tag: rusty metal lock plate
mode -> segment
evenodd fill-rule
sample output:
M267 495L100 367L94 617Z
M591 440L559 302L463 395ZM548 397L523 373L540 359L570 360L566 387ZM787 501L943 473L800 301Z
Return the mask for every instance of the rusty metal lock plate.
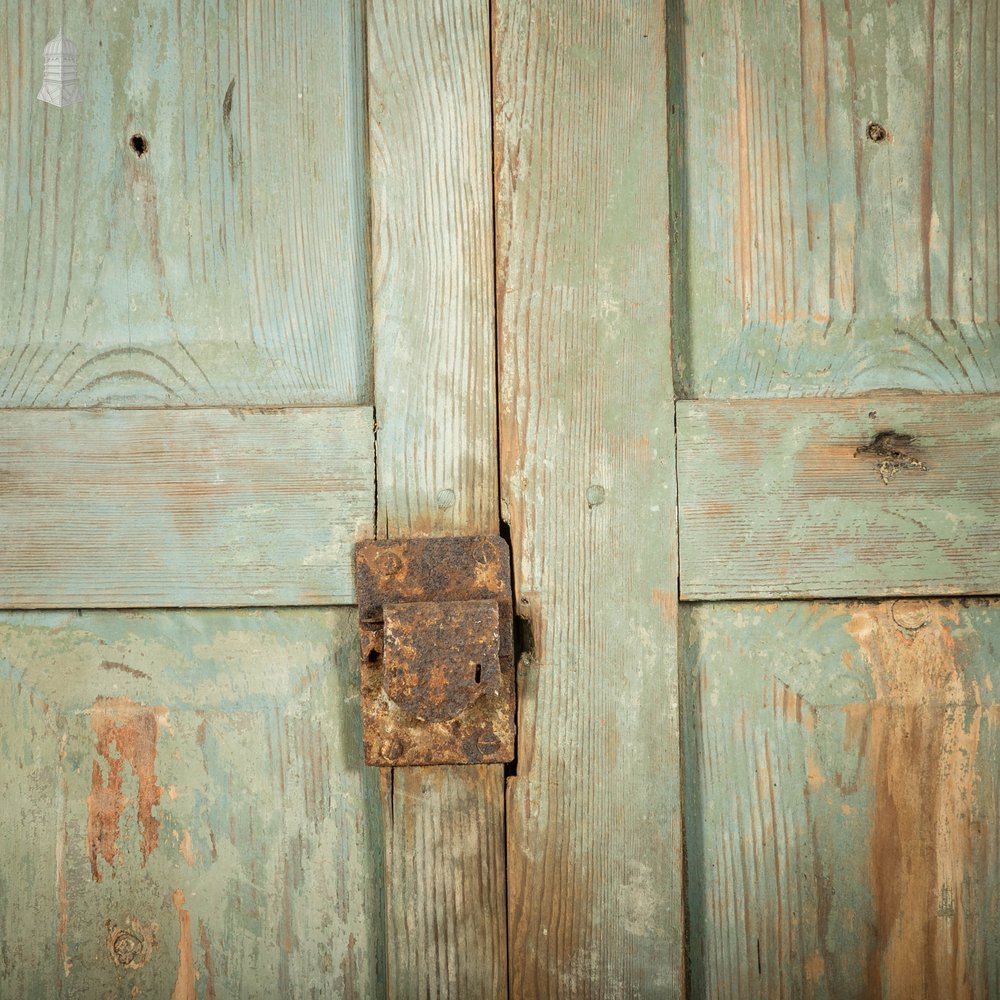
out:
M356 567L361 655L363 734L366 762L378 766L503 762L514 759L514 723L513 616L508 547L499 535L361 542L357 548Z

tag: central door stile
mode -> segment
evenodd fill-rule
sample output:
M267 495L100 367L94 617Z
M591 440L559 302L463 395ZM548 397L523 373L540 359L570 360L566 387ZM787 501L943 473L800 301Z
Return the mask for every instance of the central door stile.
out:
M367 21L370 180L372 205L372 302L377 433L377 533L380 538L494 534L499 526L489 6L464 0L368 0ZM503 1000L507 995L504 770L503 764L386 768L383 772L388 983L389 998L433 996L458 1000Z
M677 541L671 348L665 10L664 2L582 4L497 0L493 5L500 422L502 503L511 525L516 609L529 622L533 651L520 662L517 773L507 785L510 985L513 998L674 998L684 994L682 871L677 650Z

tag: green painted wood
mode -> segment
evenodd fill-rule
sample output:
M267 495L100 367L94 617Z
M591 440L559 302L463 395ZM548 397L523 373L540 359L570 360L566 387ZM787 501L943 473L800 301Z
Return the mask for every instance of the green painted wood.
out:
M517 607L530 631L533 651L520 662L517 775L509 781L507 842L511 994L516 997L680 997L684 990L679 734L676 661L677 583L673 415L670 359L665 11L661 2L584 4L499 0L493 5L502 503L513 541Z
M993 2L948 3L929 0L890 5L879 0L725 0L716 4L671 2L671 99L674 163L674 293L678 391L689 397L839 395L891 388L954 393L1000 391L1000 13Z
M384 993L381 836L378 776L363 765L358 700L356 613L349 609L283 609L239 612L33 612L0 614L0 790L5 816L0 844L0 996L35 998L145 996L188 1000L220 998L368 998Z
M384 537L497 532L498 516L489 6L467 0L369 0L367 19L372 211L372 302L378 447L378 534ZM400 768L384 772L389 996L495 1000L507 996L503 766Z
M683 401L677 404L678 471L681 543L681 597L690 600L816 596L825 597L906 594L992 594L1000 589L1000 397L876 396L836 400Z
M370 403L371 399L362 11L360 0L311 0L290 5L271 0L206 4L183 0L148 0L118 5L35 0L0 7L0 49L5 67L0 109L0 260L0 406ZM83 104L60 109L36 100L43 74L43 46L61 27L78 48ZM141 159L129 144L137 133L149 144Z
M371 407L262 410L8 410L0 421L0 605L8 607L88 607L277 605L350 603L354 601L353 550L356 539L372 535L374 508L374 448Z
M698 604L685 609L683 702L688 891L693 995L720 998L821 998L922 997L928 1000L960 1000L1000 995L1000 958L993 943L1000 900L1000 845L995 817L1000 803L1000 710L996 695L1000 654L1000 604L993 600L908 600L882 602Z

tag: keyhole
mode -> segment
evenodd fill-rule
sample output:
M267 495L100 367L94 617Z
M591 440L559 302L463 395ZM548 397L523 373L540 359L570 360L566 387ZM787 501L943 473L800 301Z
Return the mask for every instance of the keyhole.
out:
M481 664L476 663L475 667L475 671L474 680L477 685L481 683Z
M148 143L143 135L136 133L130 138L129 143L136 155L141 158L148 150Z

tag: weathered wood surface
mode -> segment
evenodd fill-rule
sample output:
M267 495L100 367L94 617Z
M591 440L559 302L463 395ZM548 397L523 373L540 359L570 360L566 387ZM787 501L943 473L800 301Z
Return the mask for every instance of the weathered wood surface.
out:
M0 7L0 51L5 69L0 104L0 341L0 406L367 403L371 400L363 50L361 0L305 0L301 3L161 0L119 5L41 1ZM60 109L38 101L45 44L61 27L78 48L83 104ZM149 144L140 158L129 144L137 133Z
M677 404L677 423L681 548L681 596L686 599L870 596L897 594L996 594L1000 586L1000 397L940 395L926 397L886 395L844 399L801 400L685 401Z
M171 997L175 1000L276 997L367 998L385 994L379 779L362 762L356 647L356 613L348 609L282 609L238 612L33 612L0 614L0 790L5 816L0 844L0 996L34 998Z
M674 130L674 268L679 392L690 397L840 395L890 387L946 392L998 392L1000 383L1000 14L993 2L946 3L926 0L894 5L877 0L734 0L686 4L671 0L671 101Z
M367 13L372 211L373 330L375 346L375 393L378 424L378 533L384 537L496 532L498 525L490 94L490 31L487 5L459 0L371 0ZM503 767L399 768L385 774L389 996L496 1000L507 995Z
M1000 906L1000 846L996 816L1000 801L1000 718L995 689L1000 648L1000 603L989 600L909 600L868 603L704 604L685 610L684 732L685 798L693 995L721 998L871 998L920 997L926 1000L969 1000L1000 995L1000 955L995 946L996 915Z
M520 664L518 770L507 791L511 994L516 997L673 998L683 993L679 736L677 708L675 498L668 294L668 233L664 10L661 3L574 4L501 0L494 4L495 107L502 496L513 539L518 608L531 627L535 653Z
M353 550L356 538L372 536L374 512L374 445L371 407L258 410L189 409L181 410L7 410L0 421L0 605L19 608L345 604L354 601Z

